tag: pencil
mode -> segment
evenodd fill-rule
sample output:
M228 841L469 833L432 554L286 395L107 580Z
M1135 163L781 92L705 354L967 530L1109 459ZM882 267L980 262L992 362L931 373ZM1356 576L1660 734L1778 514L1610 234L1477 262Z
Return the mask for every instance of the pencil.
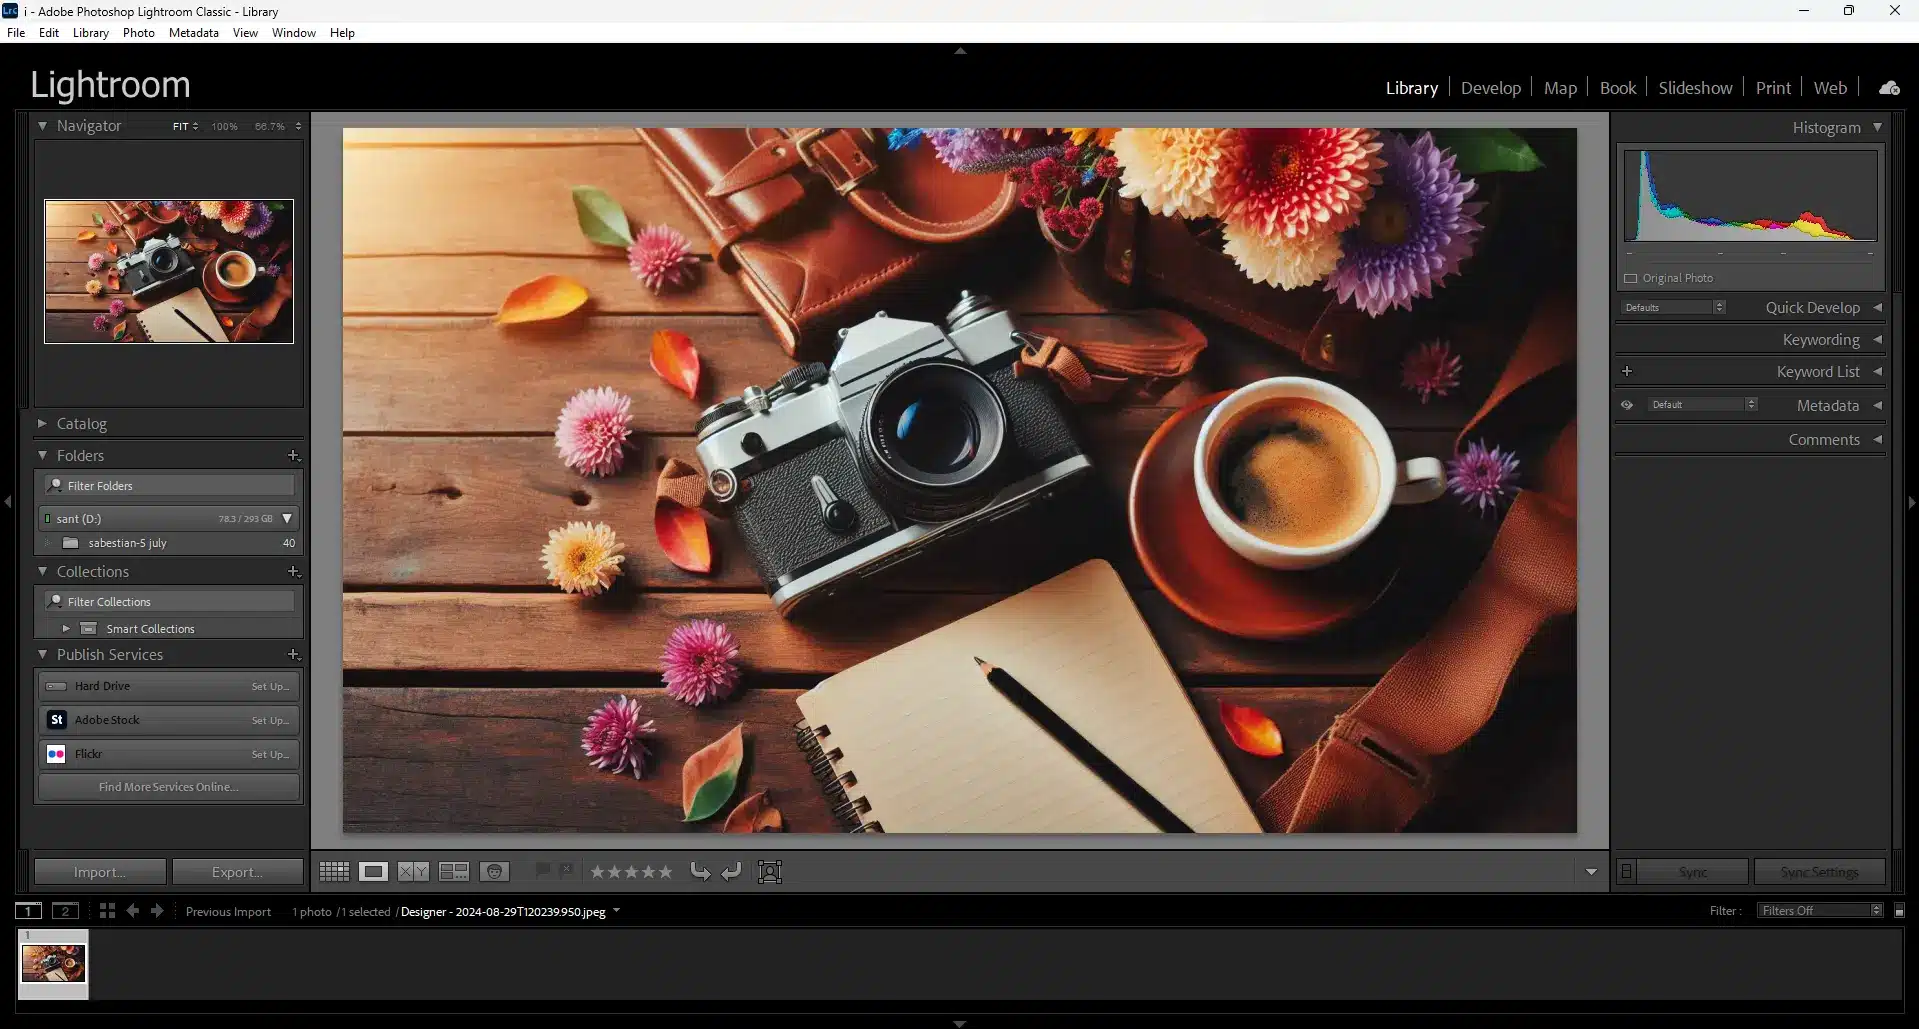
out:
M175 308L174 313L207 342L211 343L216 342L211 335L210 335L189 317L185 312Z
M1007 672L976 656L975 660L991 685L1065 748L1084 765L1164 833L1190 833L1195 831L1156 799L1148 791Z

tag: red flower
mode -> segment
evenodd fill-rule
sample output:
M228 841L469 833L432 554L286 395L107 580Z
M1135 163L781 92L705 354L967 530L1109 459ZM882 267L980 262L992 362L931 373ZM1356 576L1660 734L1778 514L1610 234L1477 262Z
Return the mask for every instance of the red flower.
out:
M1109 153L1097 159L1093 167L1094 173L1101 178L1111 179L1119 176L1121 169L1117 158Z
M1103 212L1103 206L1100 200L1094 197L1085 197L1080 200L1078 207L1079 214L1085 218L1089 223L1098 219Z

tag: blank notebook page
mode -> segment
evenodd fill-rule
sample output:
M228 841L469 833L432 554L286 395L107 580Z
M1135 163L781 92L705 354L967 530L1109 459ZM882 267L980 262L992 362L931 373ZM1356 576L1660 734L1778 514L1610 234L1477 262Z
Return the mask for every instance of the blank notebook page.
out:
M889 833L1101 833L1158 831L1153 825L988 683L973 660L976 655L1004 669L1196 831L1256 833L1259 826L1118 575L1106 561L1095 560L832 677L800 698L799 706L827 751L841 751L835 767L856 780L846 791L871 807L863 817Z

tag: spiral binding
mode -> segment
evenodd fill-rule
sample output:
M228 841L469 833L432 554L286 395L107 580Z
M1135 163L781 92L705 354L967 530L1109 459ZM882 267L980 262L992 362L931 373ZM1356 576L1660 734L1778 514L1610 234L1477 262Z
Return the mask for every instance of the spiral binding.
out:
M870 806L864 797L856 798L849 795L846 787L858 781L851 772L840 773L833 764L842 754L836 749L829 750L820 738L827 730L823 725L818 733L804 719L795 723L796 741L807 761L810 769L829 805L830 812L836 823L849 833L876 833L884 831L879 821L866 822L860 816L870 814Z

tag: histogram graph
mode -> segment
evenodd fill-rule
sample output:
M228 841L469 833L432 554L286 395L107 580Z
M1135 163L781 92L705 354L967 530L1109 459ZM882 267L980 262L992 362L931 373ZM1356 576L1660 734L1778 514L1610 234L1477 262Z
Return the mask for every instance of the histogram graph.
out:
M1867 150L1821 150L1646 150L1626 151L1622 179L1626 185L1626 239L1641 242L1762 242L1792 245L1875 241L1878 229L1877 153Z

